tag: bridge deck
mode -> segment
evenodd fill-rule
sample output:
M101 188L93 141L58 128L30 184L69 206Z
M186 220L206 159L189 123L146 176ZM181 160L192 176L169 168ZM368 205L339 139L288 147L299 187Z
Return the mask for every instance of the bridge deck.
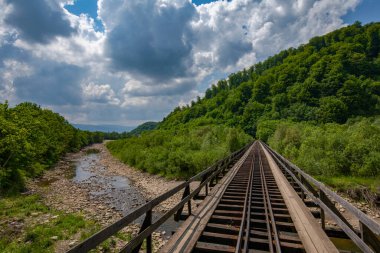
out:
M339 252L335 247L299 196L282 173L265 147L256 142L241 158L232 168L219 184L214 187L212 191L193 214L187 219L160 252L278 252Z

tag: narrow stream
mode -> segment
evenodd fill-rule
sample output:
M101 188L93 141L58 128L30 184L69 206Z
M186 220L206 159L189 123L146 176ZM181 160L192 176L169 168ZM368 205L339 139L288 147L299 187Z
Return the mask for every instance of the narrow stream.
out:
M103 203L125 215L129 214L148 201L145 198L131 182L128 178L120 176L113 176L107 175L106 170L100 161L100 154L90 154L82 157L77 161L73 181L79 184L85 185L90 191L91 198L99 200ZM165 231L167 236L170 236L173 231L180 225L171 218L166 222L160 226L159 231ZM163 213L157 212L153 212L153 222L163 215ZM142 217L135 222L141 224L144 217L143 217Z

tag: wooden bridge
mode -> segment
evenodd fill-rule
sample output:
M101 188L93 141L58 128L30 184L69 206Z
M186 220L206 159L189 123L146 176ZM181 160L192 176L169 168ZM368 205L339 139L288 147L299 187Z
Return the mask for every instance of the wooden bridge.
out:
M144 241L146 241L145 252L152 252L152 233L167 220L171 218L184 221L160 252L282 252L380 252L380 225L325 186L301 170L262 142L256 141L222 160L185 182L151 201L74 247L69 252L86 252L94 248L140 217L144 216L139 233L122 247L121 252L139 252ZM181 201L159 218L152 220L153 208L180 191L184 192ZM351 213L360 224L356 227L337 208L337 204L344 207L345 211ZM343 248L338 240L349 241L350 248ZM326 226L327 219L336 223L338 228ZM194 190L190 188L191 182L200 182ZM194 200L202 201L194 211Z

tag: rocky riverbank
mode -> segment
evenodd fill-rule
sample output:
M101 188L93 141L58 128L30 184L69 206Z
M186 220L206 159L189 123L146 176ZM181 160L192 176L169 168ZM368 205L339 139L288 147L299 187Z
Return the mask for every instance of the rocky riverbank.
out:
M28 194L37 194L41 196L44 203L50 208L68 213L81 213L86 219L94 221L102 227L111 224L147 201L163 193L181 183L178 181L170 181L157 176L139 172L120 162L109 153L104 144L95 144L77 153L69 154L64 157L53 169L48 171L40 178L27 182ZM168 231L161 231L153 234L154 248L157 250L166 242ZM58 241L56 244L56 252L63 252L80 241L76 238L73 238L65 241ZM156 211L164 211L170 209L173 205L179 201L180 195L176 195L158 207ZM135 234L138 232L139 226L134 223L123 230L126 235ZM113 238L114 242L113 249L121 248L125 242L117 238ZM81 165L85 168L79 171ZM97 154L90 154L94 151Z

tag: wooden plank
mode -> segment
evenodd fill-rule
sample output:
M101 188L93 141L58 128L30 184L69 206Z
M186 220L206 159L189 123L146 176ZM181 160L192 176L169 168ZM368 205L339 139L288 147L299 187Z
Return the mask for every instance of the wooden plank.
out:
M230 246L217 244L201 242L197 242L196 247L199 251L200 250L207 252L219 252L217 253L224 252L235 252L235 248Z
M194 213L179 227L177 231L159 252L189 252L193 249L196 244L199 237L206 226L215 209L218 204L221 197L245 160L252 149L252 145L219 183L213 188L209 196L207 196Z
M327 252L331 253L335 252L339 252L321 228L296 192L285 177L269 153L261 143L260 144L263 149L279 189L283 197L294 224L305 249L306 252Z

